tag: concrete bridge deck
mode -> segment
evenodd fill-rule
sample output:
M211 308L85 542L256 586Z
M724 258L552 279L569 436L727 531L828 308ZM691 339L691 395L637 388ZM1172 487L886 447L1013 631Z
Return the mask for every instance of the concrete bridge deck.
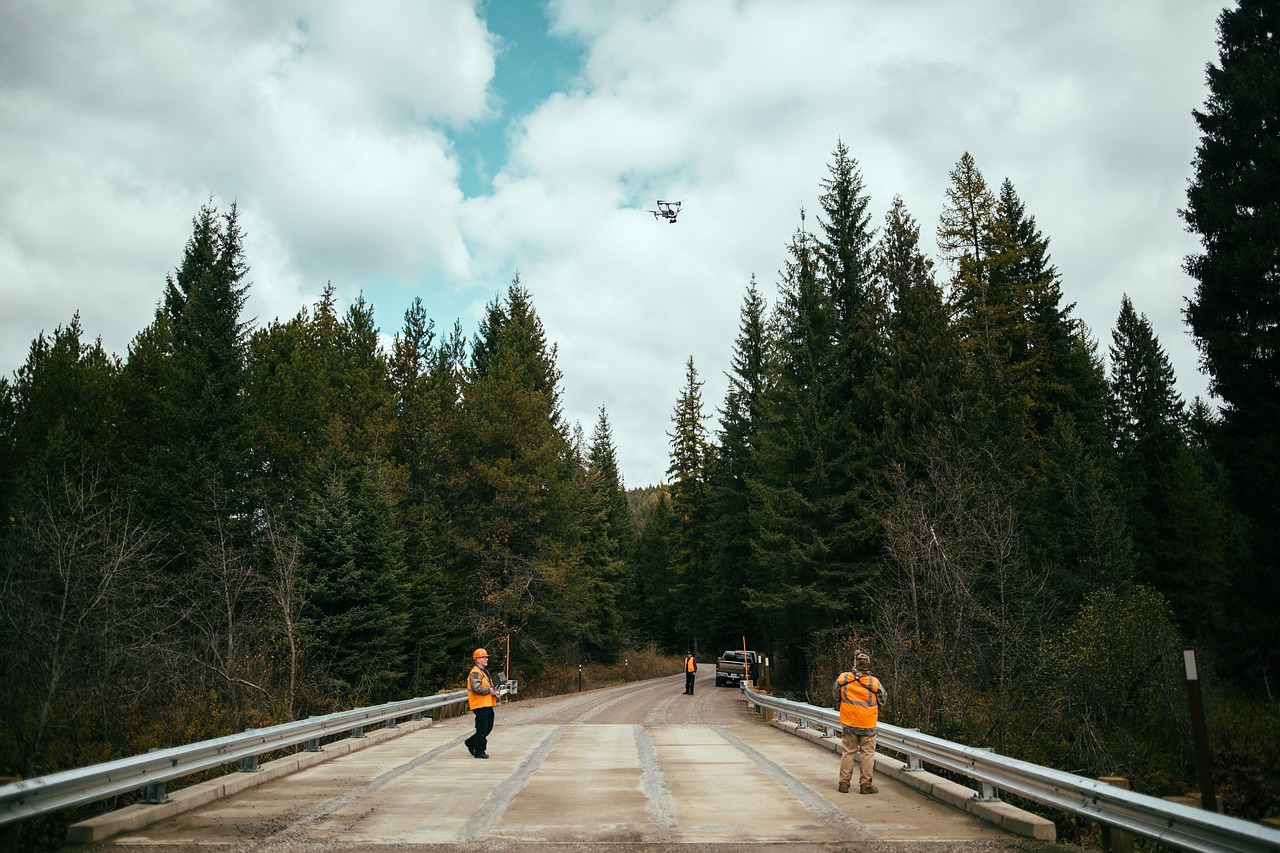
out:
M500 850L526 846L547 850L679 849L683 851L782 848L790 850L920 850L1047 851L1053 846L1017 837L881 775L876 796L836 792L838 758L829 750L771 728L746 707L736 690L714 688L708 671L692 697L683 694L683 675L550 699L524 700L499 707L486 761L472 758L461 742L473 731L470 715L425 725L366 748L324 761L137 830L126 830L87 849L119 851L135 848L178 850Z

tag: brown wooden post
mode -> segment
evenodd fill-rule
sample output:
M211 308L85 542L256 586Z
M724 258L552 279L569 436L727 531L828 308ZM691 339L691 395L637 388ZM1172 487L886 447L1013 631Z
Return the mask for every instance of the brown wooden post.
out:
M1197 773L1201 799L1201 808L1214 812L1218 811L1213 782L1212 761L1194 649L1184 647L1184 660L1191 717L1193 741L1196 757Z
M1134 839L1130 833L1102 824L1102 850L1106 853L1134 853ZM1131 791L1130 781L1122 777L1108 776L1097 779L1111 786Z

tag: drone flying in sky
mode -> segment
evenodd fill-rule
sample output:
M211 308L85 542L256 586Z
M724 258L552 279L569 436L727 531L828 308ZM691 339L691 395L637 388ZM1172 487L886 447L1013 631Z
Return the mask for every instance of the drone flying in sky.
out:
M678 201L671 202L660 200L656 201L658 209L648 211L654 215L655 219L664 219L670 224L675 224L682 202Z

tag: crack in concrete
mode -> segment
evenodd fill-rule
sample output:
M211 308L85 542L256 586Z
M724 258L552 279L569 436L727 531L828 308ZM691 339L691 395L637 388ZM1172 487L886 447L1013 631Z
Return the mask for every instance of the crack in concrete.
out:
M633 729L641 767L641 789L647 799L646 810L656 830L660 841L668 841L674 838L677 833L674 796L666 783L661 764L656 749L646 728L641 725L635 725Z

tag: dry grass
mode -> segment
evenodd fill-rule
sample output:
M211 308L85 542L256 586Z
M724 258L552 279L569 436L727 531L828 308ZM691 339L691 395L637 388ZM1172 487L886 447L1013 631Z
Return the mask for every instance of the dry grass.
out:
M652 652L631 650L620 655L618 664L611 665L589 663L578 666L551 666L535 677L519 679L519 696L525 698L540 698L617 685L651 678L674 675L682 672L683 656L661 655Z

